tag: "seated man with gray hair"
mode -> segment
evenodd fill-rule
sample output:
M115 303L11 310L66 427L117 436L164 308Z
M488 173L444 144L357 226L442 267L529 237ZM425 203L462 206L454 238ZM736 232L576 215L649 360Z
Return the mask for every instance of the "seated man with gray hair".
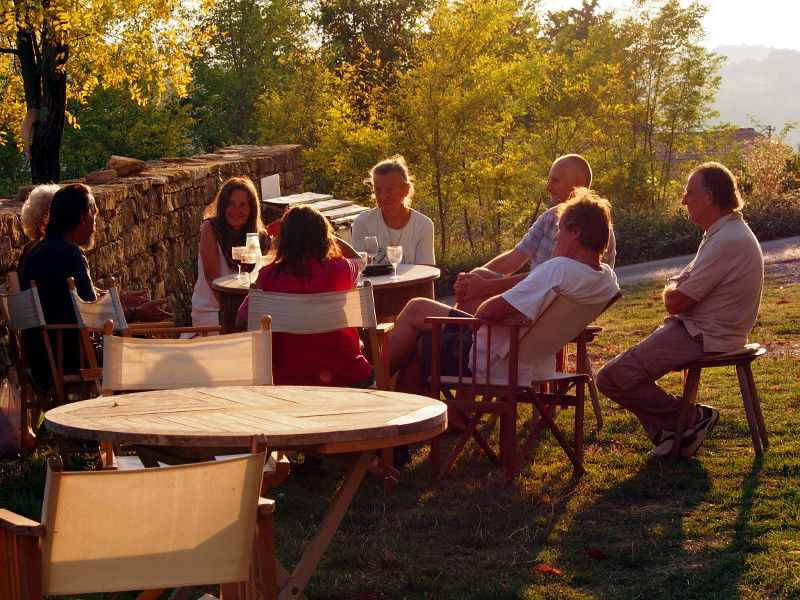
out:
M608 245L611 225L610 204L587 188L576 188L568 201L559 206L559 220L553 257L532 270L527 276L511 288L484 301L477 309L475 317L493 322L500 322L515 317L525 317L535 321L556 297L555 288L578 304L598 304L610 301L620 290L611 266L600 261ZM446 305L422 297L409 302L398 317L391 338L389 358L392 373L398 372L396 387L399 391L423 393L430 373L431 339L431 325L424 322L427 317L468 317L473 316ZM490 369L501 368L503 351L508 342L508 332L493 334L490 349L480 331L476 335L466 331L456 326L446 326L442 336L442 375L458 375L458 350L462 345L467 356L474 340L477 345L477 365L468 365L481 378L486 364L486 352L490 353ZM551 376L555 365L554 360L542 365L521 365L520 379Z
M662 389L655 382L667 373L701 358L742 348L755 322L759 307L763 280L763 259L759 243L741 215L742 203L734 176L725 166L714 162L703 164L694 169L688 178L682 203L687 207L689 220L703 228L705 232L695 257L678 276L669 281L662 295L667 315L663 324L646 339L616 357L598 373L597 386L607 396L635 414L654 444L651 456L667 456L671 452L683 399ZM681 456L693 456L719 419L718 409L697 404L695 417L684 433L681 445Z

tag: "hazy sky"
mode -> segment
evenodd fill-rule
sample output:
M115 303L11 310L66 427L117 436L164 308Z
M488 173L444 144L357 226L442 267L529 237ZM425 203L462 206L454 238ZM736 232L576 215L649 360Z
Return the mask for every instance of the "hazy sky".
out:
M709 49L721 45L761 45L769 47L800 50L800 36L797 25L800 14L800 3L794 0L703 0L709 9L704 21L704 26L708 36L704 42ZM542 0L540 4L543 10L550 10L581 6L581 0ZM631 4L628 0L599 0L601 8L623 9ZM687 5L689 0L682 0L682 5Z

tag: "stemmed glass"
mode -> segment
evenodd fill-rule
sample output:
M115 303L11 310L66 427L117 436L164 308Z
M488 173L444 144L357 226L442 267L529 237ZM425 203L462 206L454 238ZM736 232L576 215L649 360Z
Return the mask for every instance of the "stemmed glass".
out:
M403 254L403 250L402 246L388 246L386 250L387 258L391 264L394 270L393 275L389 278L394 280L402 278L397 275L397 268L398 264L402 261Z
M254 271L256 263L258 260L258 254L254 253L246 253L242 255L242 259L241 264L243 269L247 274L247 280L248 284L252 283L252 272Z
M238 268L237 280L242 280L242 259L244 255L246 250L246 246L236 246L231 248L232 254L232 259Z
M369 257L369 262L373 264L375 257L379 251L378 241L376 236L368 236L364 238L365 245L364 243L365 250Z
M367 264L368 256L367 252L362 252L358 252L359 257L358 262L359 260L359 273L357 286L362 288L363 284L363 271Z

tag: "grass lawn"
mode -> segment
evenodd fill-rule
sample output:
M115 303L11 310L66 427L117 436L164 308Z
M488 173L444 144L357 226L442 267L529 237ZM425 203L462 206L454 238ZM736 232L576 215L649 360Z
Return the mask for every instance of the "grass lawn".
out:
M375 478L367 478L305 594L312 599L382 600L399 598L436 599L726 599L800 598L800 286L795 278L769 275L759 319L751 338L769 347L768 355L754 363L754 374L761 398L771 445L762 460L755 460L733 368L708 370L703 374L698 401L720 407L722 418L694 459L677 464L646 457L650 444L633 416L602 399L606 426L597 432L587 406L586 475L576 479L565 456L548 435L539 443L514 486L503 486L501 477L477 451L464 453L445 482L430 484L428 477L427 447L418 447L396 490L385 494ZM272 493L277 501L278 552L285 565L293 565L316 526L343 473L334 465L329 475L315 476L294 473ZM589 349L597 366L648 334L663 318L659 285L643 284L624 288L625 297L599 321L606 331ZM0 463L0 505L38 519L46 450L29 460ZM681 382L678 373L664 378L675 391Z

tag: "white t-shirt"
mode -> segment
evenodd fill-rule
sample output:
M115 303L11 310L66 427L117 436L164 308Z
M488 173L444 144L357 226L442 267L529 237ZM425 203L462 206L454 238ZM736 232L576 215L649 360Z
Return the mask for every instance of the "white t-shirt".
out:
M386 225L380 209L376 207L357 216L352 225L352 246L358 251L364 251L364 237L373 236L377 237L379 249L375 262L380 263L387 263L385 252L387 246L398 245L403 246L403 256L402 263L409 264L422 264L435 265L434 244L434 226L432 220L421 213L412 209L408 223L401 230L391 229Z
M578 304L598 304L610 301L620 290L613 270L606 263L601 263L601 270L596 270L584 263L565 257L557 257L543 263L532 270L526 278L504 293L502 297L517 310L532 321L536 320L558 295L552 288L557 287L561 292ZM504 328L493 329L491 348L491 370L498 375L507 372L508 365L506 355L509 340L508 329ZM519 362L519 381L551 377L555 370L555 356L543 363L527 364ZM477 350L477 370L471 362L470 366L478 377L485 377L486 351L486 330L481 328L476 336Z

